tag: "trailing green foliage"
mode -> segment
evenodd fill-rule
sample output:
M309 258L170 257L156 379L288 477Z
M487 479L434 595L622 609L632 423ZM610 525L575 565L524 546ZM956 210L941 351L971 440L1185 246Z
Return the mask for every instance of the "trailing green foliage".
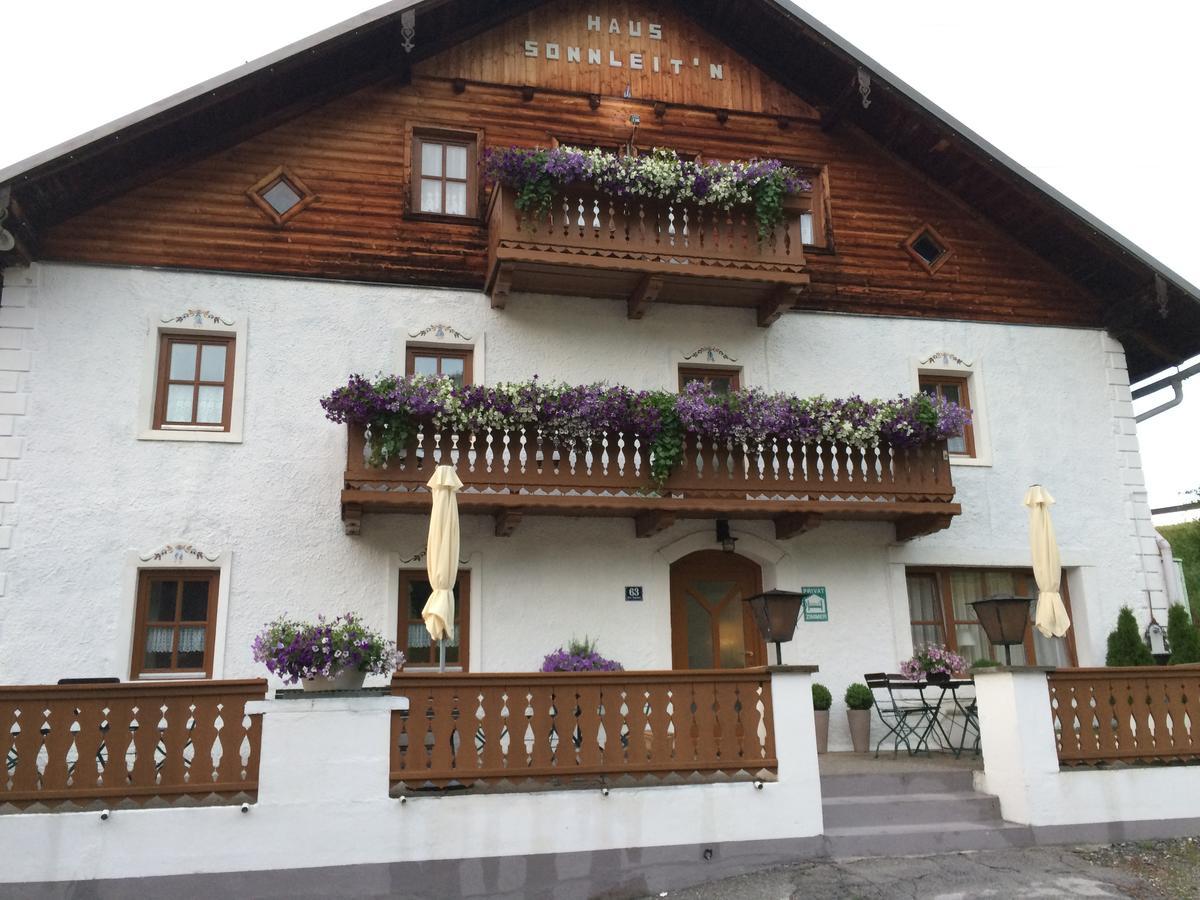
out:
M1193 621L1200 622L1200 519L1157 528L1170 544L1175 557L1182 561L1184 581L1189 599Z
M972 669L995 667L1002 665L998 661L988 658L981 658L974 661L971 666Z
M1200 663L1200 633L1190 619L1186 610L1182 604L1173 604L1168 611L1167 637L1171 651L1168 665L1183 665Z
M813 682L812 687L813 708L817 711L825 711L829 710L832 704L832 696L829 690L823 684Z
M1120 611L1116 627L1108 636L1107 645L1106 665L1111 667L1154 666L1154 659L1140 632L1137 622L1129 606L1123 606Z
M862 683L852 683L847 688L844 697L845 706L853 710L869 710L874 704L874 697L869 687Z

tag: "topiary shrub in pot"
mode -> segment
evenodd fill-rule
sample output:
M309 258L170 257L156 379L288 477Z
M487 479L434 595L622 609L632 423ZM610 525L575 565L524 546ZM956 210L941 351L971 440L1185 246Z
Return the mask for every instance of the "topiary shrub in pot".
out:
M817 749L817 753L826 754L828 747L829 710L832 704L832 696L830 692L823 684L813 682L812 691Z
M853 683L847 687L844 697L844 701L847 707L847 718L854 752L868 752L870 748L871 709L874 704L873 693L867 685L862 683Z
M1129 606L1123 606L1119 613L1116 628L1108 636L1107 643L1106 666L1115 667L1146 666L1154 666L1154 660L1149 648L1143 639L1133 613Z
M1185 607L1181 604L1174 604L1169 608L1168 617L1167 637L1171 652L1168 665L1183 665L1200 663L1200 632L1193 624Z

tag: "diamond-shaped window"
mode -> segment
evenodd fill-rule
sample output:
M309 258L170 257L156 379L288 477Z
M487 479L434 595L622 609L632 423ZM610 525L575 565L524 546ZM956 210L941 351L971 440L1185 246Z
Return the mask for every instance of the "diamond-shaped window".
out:
M909 236L903 245L906 251L924 268L930 273L934 273L951 257L952 253L947 244L931 225L926 224L919 228Z
M261 211L277 225L284 224L313 202L316 198L303 181L285 166L280 166L247 190L247 195Z

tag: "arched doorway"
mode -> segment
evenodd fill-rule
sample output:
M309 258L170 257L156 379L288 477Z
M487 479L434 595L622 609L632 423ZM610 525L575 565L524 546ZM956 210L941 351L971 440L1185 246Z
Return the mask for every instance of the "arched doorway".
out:
M683 557L671 565L670 576L672 649L672 667L678 669L741 668L766 665L765 645L743 598L761 591L762 579L760 566L750 559L720 550L701 550Z

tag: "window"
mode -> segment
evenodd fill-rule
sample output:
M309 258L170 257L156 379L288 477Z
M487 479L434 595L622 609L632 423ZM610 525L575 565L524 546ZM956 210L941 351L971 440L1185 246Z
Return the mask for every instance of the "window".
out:
M442 376L450 379L456 386L461 387L472 383L472 365L473 347L440 346L415 346L409 345L406 354L406 375Z
M246 191L247 195L263 214L277 225L284 224L317 199L301 179L285 166L279 166Z
M211 678L213 661L213 637L215 629L219 571L143 570L139 574L135 629L131 670L131 678L155 674L192 673Z
M908 254L931 274L936 273L952 254L946 241L929 225L923 225L910 235L903 245Z
M476 216L476 189L475 166L476 136L445 133L417 133L413 137L412 177L413 189L412 211L424 214L469 217Z
M914 650L929 644L943 644L972 662L982 658L1003 660L1003 649L991 646L969 603L997 595L1037 597L1037 587L1031 571L1025 570L992 570L970 569L910 570L906 573ZM1065 638L1046 638L1032 626L1032 610L1023 645L1012 647L1013 664L1069 666L1076 660L1073 631ZM1063 599L1070 616L1070 603L1064 578L1062 586Z
M681 391L689 384L695 382L704 383L713 393L727 394L740 389L740 370L731 368L712 368L679 366L679 387Z
M919 379L919 389L931 397L952 402L968 409L971 407L968 389L968 378L944 375L920 374ZM948 438L947 449L950 454L965 457L975 457L975 443L972 425L967 423L961 436Z
M165 333L161 337L154 423L155 429L190 428L229 431L234 365L234 338L222 336L200 336Z
M422 617L422 611L432 592L431 586L424 572L401 571L399 582L397 647L404 652L407 659L406 668L437 666L439 662L439 648L431 639ZM455 608L454 637L447 644L447 665L467 672L469 659L469 573L461 572L454 588Z

